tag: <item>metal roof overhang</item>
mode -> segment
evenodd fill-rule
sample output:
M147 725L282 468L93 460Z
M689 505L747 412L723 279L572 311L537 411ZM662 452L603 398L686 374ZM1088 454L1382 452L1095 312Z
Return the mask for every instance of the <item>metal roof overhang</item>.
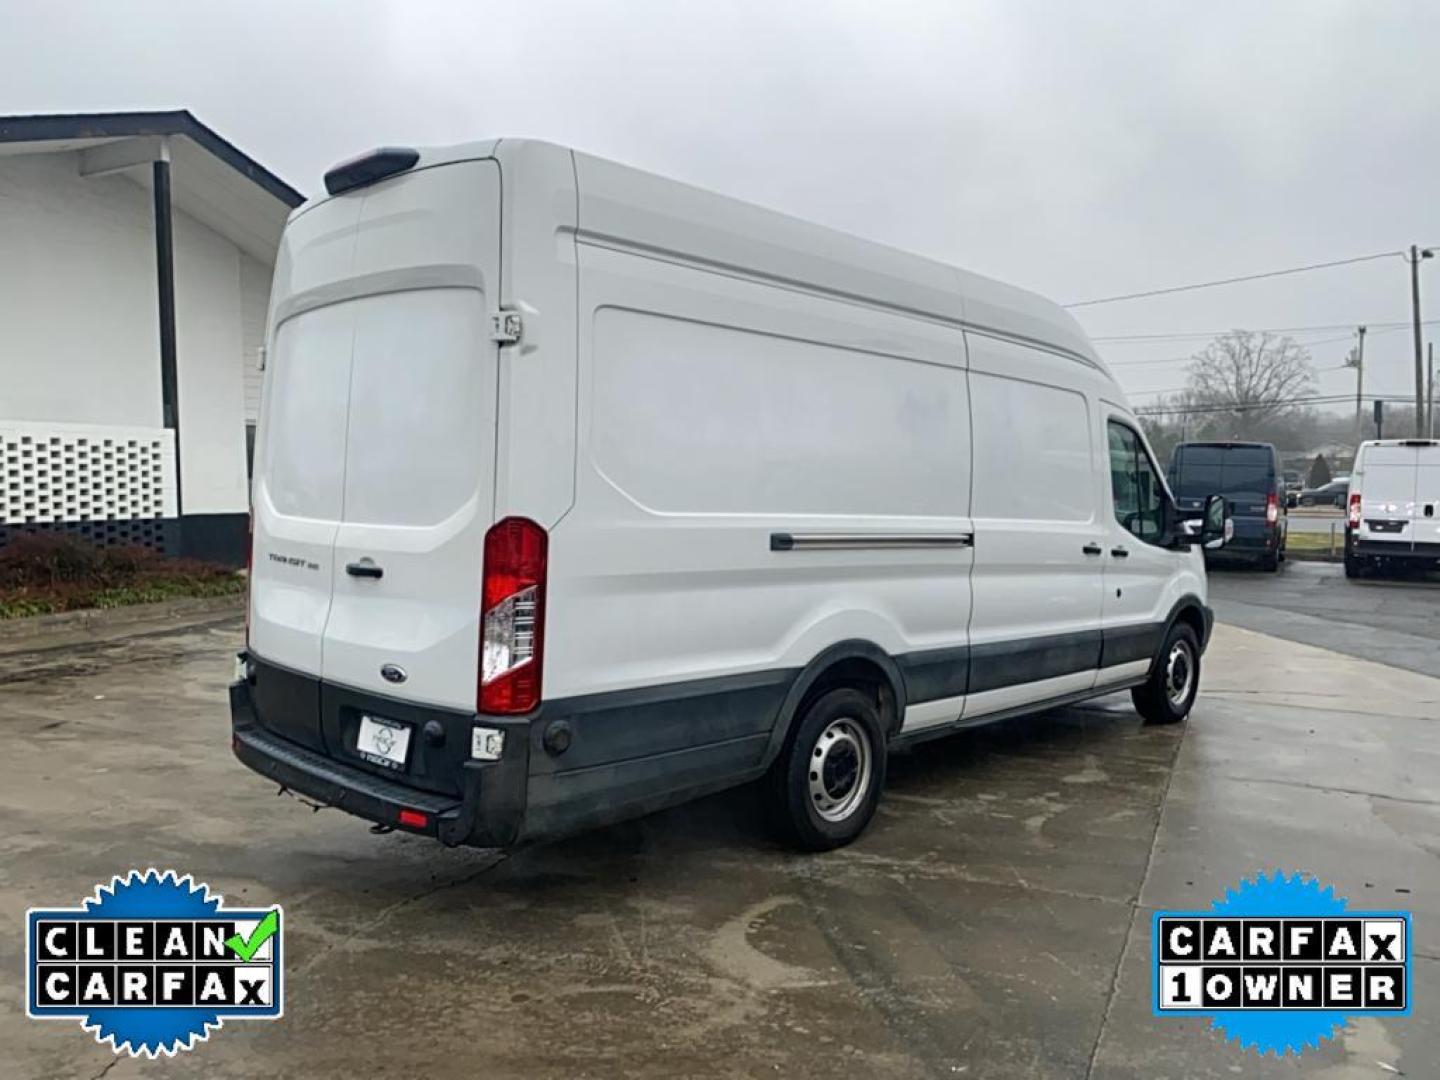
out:
M36 153L78 153L81 175L120 173L148 190L152 185L151 162L169 154L173 205L227 238L256 259L272 264L289 211L303 202L305 197L184 110L177 111L0 117L0 156Z

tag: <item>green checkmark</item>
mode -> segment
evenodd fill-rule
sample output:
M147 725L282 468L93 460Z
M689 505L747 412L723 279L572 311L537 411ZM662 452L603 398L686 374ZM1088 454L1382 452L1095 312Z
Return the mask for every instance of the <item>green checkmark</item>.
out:
M266 914L247 939L235 933L224 942L242 961L249 961L254 955L278 930L278 911L272 910Z

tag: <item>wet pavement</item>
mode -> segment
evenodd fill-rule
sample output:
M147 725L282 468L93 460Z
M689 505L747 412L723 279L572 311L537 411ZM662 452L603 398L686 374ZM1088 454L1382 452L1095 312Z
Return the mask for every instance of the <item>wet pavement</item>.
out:
M1195 713L1186 728L1142 728L1125 695L954 736L897 759L874 827L851 848L817 857L790 854L769 840L748 788L509 858L394 834L374 837L359 820L302 806L232 760L224 698L239 622L227 619L103 643L0 657L0 972L0 1076L407 1077L835 1077L1151 1078L1436 1076L1440 965L1440 680L1227 626L1218 627ZM274 1023L232 1022L192 1053L172 1061L116 1059L69 1020L25 1020L21 977L25 908L73 904L114 873L152 865L186 870L234 903L286 906L286 1017ZM1200 1021L1151 1016L1148 923L1155 907L1203 908L1241 876L1277 866L1317 872L1357 907L1414 910L1416 1014L1403 1020L1356 1020L1341 1039L1284 1063L1242 1051Z
M1421 577L1347 579L1340 564L1289 561L1274 573L1241 567L1213 568L1209 574L1210 599L1219 619L1241 627L1434 676L1440 678L1440 575L1432 574Z

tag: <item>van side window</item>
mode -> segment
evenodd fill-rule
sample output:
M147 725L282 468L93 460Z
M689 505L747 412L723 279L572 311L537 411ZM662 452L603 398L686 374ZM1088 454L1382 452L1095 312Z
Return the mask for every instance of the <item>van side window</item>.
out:
M1111 420L1108 425L1108 436L1111 478L1116 517L1121 525L1141 540L1159 544L1163 533L1163 493L1158 473L1137 434L1126 425Z

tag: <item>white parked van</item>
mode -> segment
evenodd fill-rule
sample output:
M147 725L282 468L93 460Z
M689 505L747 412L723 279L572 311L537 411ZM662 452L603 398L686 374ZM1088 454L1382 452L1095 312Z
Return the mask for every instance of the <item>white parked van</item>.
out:
M1200 551L1223 530L1223 499L1211 500L1203 530L1180 525L1169 491L1119 388L1072 319L1049 301L984 278L551 144L502 140L436 150L382 149L327 173L328 192L291 215L275 272L253 490L253 547L247 647L231 699L235 754L285 787L371 820L458 843L501 847L614 821L758 778L791 841L814 850L849 842L871 818L894 747L1015 714L1130 687L1146 720L1180 721L1192 706L1211 620Z
M1349 480L1344 561L1346 576L1354 578L1369 570L1406 567L1440 569L1440 440L1420 439L1372 440L1360 445Z

